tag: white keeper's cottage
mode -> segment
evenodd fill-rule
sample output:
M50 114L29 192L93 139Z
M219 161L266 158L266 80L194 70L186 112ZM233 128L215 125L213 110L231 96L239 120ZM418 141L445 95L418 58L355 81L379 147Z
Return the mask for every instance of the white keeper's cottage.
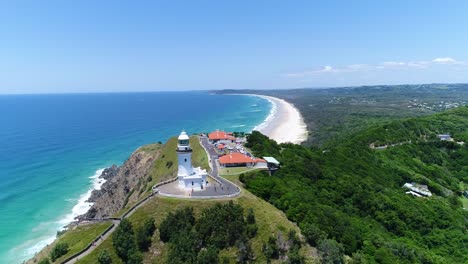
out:
M186 189L201 190L206 186L206 182L207 172L199 167L193 169L191 160L192 150L189 143L189 137L186 132L182 131L178 138L178 143L176 152L178 157L178 184L179 188Z

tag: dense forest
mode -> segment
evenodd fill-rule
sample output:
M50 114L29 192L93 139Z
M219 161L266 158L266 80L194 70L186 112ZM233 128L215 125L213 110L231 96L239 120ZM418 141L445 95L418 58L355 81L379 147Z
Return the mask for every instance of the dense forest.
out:
M288 218L296 222L309 243L318 248L324 263L343 263L345 255L353 263L468 263L467 211L463 209L460 200L463 183L468 180L468 147L460 141L468 142L468 107L461 107L433 115L390 122L383 125L374 125L364 131L350 135L322 149L290 144L278 144L256 131L249 135L247 146L258 156L275 156L281 163L281 169L271 176L265 172L255 172L241 175L240 179L250 191L284 211ZM430 197L414 197L406 193L402 186L408 182L424 183L434 195ZM435 136L440 133L450 133L455 141L441 141ZM386 149L374 149L373 145L388 145Z
M268 95L284 99L294 104L300 111L310 132L306 145L322 146L336 144L337 142L364 130L371 125L384 124L390 121L411 117L425 116L459 106L468 105L468 84L423 84L419 85L386 85L317 89L260 90L233 90L215 91L219 93L244 93Z

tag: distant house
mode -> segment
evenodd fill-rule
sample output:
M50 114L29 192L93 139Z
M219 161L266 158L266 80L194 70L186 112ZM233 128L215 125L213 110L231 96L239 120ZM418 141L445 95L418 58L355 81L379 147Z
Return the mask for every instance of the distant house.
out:
M409 191L405 193L410 194L411 194L414 196L422 197L423 196L429 197L433 195L432 194L429 190L427 186L427 185L418 184L413 182L414 183L405 183L403 187L410 190Z
M211 143L222 142L228 143L232 143L235 142L236 138L231 134L233 133L229 133L222 131L216 130L215 132L209 133L208 138Z
M219 160L220 165L224 167L252 167L256 165L257 163L262 162L266 162L266 161L262 159L258 159L250 157L241 153L235 152L228 154L220 157Z
M453 140L450 135L451 134L438 134L437 137L442 141L453 141Z

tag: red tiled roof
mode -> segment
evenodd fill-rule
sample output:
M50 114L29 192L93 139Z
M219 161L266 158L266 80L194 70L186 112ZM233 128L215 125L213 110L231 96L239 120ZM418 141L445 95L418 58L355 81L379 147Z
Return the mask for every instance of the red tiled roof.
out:
M266 163L266 160L258 158L256 159L255 160L256 163L261 162Z
M255 163L256 161L250 157L247 156L243 154L237 152L233 152L233 153L222 156L219 159L220 164L224 164L243 163Z
M210 140L224 140L229 139L231 140L236 138L231 136L227 133L223 131L217 131L210 133L208 136Z

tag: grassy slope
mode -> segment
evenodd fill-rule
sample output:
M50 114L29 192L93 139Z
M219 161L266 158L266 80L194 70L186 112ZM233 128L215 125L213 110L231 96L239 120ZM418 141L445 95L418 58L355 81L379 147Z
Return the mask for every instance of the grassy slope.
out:
M156 155L157 157L152 168L146 184L141 187L146 189L145 191L141 190L136 190L133 195L139 195L139 200L151 193L151 187L158 183L175 177L177 172L177 156L175 150L177 146L177 138L172 136L164 145L158 144L145 145L137 150L146 152L152 155ZM203 149L200 144L197 136L191 136L190 143L193 150L192 163L195 167L200 167L209 170L208 160ZM122 215L137 202L130 202L114 216L118 217Z
M151 177L152 179L148 186L153 186L158 183L172 178L176 176L177 168L177 156L175 151L177 147L177 137L172 137L162 146L161 150L162 152L159 158L155 161L154 166L151 172ZM203 149L200 144L197 136L191 136L190 141L191 146L193 150L192 158L192 162L193 166L197 167L201 167L205 169L209 170L208 160Z
M288 231L292 229L299 232L299 228L287 219L283 213L270 204L257 197L248 191L243 190L241 196L233 199L213 200L192 200L158 197L151 200L139 209L129 218L134 227L141 226L148 217L154 217L158 226L168 213L182 207L189 206L193 207L196 215L199 215L204 208L212 206L216 203L224 203L232 200L236 203L240 204L244 209L253 208L255 213L258 227L258 234L252 241L252 247L258 263L265 263L266 261L261 251L262 243L267 241L270 236L282 232L285 238ZM167 246L159 240L159 234L156 232L153 238L153 244L149 252L145 253L145 263L165 263L165 255L167 250ZM113 250L111 239L108 239L93 252L78 263L95 263L100 251L107 250L113 256L113 263L121 263ZM222 255L228 256L232 259L231 263L235 263L236 250L232 248L221 252ZM309 246L304 246L301 252L305 255L312 256L316 254L315 250ZM313 257L308 257L308 263L313 263ZM238 183L235 176L231 176L231 179Z
M285 238L289 230L293 229L299 232L299 228L287 219L283 213L270 204L257 197L248 191L243 190L240 196L231 200L241 205L244 209L253 208L255 213L259 230L257 235L252 241L252 246L258 263L265 263L266 261L261 251L262 243L267 241L270 235L274 235L278 232L282 232ZM219 202L227 202L231 199L216 200L190 200L159 197L152 199L133 214L129 218L134 227L141 226L147 217L154 217L158 226L168 213L175 210L180 207L189 206L193 207L195 214L199 214L204 208L209 207ZM155 166L152 172L154 184L166 178L172 178L165 175L174 173L177 166L175 151L176 143L176 138L171 138L162 148L162 152L159 159L155 162ZM157 231L153 239L153 245L149 252L145 253L145 263L165 263L166 245L159 241L159 235ZM109 252L113 259L113 263L122 263L115 253L110 237L95 250L89 255L78 262L81 263L97 263L97 258L100 252L105 249ZM200 146L196 137L191 137L191 145L194 151L192 158L194 166L201 166L206 169L208 165L206 154L201 146ZM317 255L315 249L305 245L302 249L302 254L310 256L307 263L313 263L313 256ZM234 263L236 252L234 248L221 252L221 254L231 257ZM237 176L230 176L229 179L235 181L238 185L242 184L237 180ZM166 165L167 161L172 161L174 165L170 169Z
M111 222L107 222L103 223L99 223L79 226L71 230L67 231L63 234L53 243L44 249L37 255L33 259L28 262L31 263L36 263L42 259L48 257L53 247L59 242L67 243L69 246L69 250L67 254L58 259L53 263L59 263L68 257L76 253L84 248L91 242L100 234L107 228L111 225Z

